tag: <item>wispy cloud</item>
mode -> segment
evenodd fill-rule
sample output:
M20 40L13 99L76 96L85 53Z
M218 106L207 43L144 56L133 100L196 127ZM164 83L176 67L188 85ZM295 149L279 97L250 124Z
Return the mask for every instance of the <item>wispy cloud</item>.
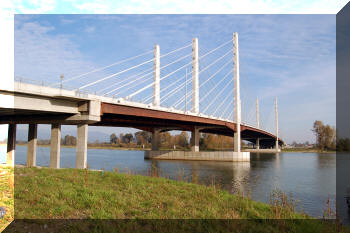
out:
M96 28L93 26L89 26L85 28L85 31L89 33L93 33L94 32Z
M63 73L68 77L82 72L88 69L93 69L95 66L89 59L82 54L76 44L72 42L70 37L66 35L49 35L56 30L54 26L45 26L34 21L32 22L26 22L20 25L16 24L15 31L15 75L34 80L44 80L48 82L57 82L59 76Z

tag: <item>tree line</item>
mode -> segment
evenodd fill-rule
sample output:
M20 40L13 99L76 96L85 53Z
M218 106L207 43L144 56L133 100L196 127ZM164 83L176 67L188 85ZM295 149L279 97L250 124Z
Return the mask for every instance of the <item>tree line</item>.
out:
M316 120L313 125L312 131L313 131L316 137L316 148L322 151L327 150L350 151L350 138L336 138L336 131L335 127L325 124L321 120ZM120 133L118 137L114 132L110 136L110 140L106 143L97 141L93 143L89 143L89 145L98 146L109 146L137 148L151 148L152 138L152 133L145 131L139 131L133 134L129 133L124 134ZM229 149L233 149L233 137L212 134L202 133L200 134L199 145L201 150ZM160 147L163 149L190 149L190 138L187 132L181 131L179 134L173 135L168 132L160 133ZM66 135L61 141L61 145L75 146L77 142L76 136ZM292 146L299 147L303 147L314 146L308 142L300 144L293 142ZM38 145L50 145L50 140L38 139ZM17 141L19 143L24 145L27 141ZM245 146L244 141L241 146Z
M136 147L151 148L152 138L152 133L144 131L139 131L134 134L129 133L125 134L119 134L119 138L114 132L110 136L110 144L119 147ZM160 133L160 144L159 146L163 149L190 149L190 138L187 132L181 131L179 134L173 135L168 132L164 132ZM211 134L201 133L200 136L199 145L200 149L228 149L233 148L233 138L231 137Z

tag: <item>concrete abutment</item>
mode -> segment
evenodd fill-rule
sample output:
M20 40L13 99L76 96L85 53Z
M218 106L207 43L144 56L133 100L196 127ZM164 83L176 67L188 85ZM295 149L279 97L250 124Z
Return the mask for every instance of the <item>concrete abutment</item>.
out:
M221 151L203 151L199 152L187 151L158 151L153 150L151 151L144 151L144 159L173 160L185 160L208 161L217 161L238 162L250 162L250 153L248 152Z

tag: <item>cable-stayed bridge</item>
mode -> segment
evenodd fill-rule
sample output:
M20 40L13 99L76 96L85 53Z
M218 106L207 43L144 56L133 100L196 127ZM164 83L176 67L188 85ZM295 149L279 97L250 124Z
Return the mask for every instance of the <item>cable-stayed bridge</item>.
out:
M0 95L9 99L13 98L13 106L9 107L4 106L0 107L0 124L10 124L8 135L8 160L13 164L16 124L29 124L28 143L28 166L36 166L36 144L37 124L52 124L51 137L50 167L59 167L61 131L61 125L77 125L77 154L76 167L81 168L87 167L87 143L88 125L130 127L152 132L152 151L159 151L159 133L172 130L183 130L191 132L191 147L193 152L199 152L199 132L210 133L234 137L234 153L241 153L241 140L249 141L255 144L257 149L264 148L277 148L284 143L278 136L278 121L277 98L275 102L275 133L262 127L259 117L259 103L257 98L247 118L242 119L239 64L238 34L234 33L231 39L208 51L203 54L199 54L198 38L194 38L191 43L162 54L158 44L152 50L124 59L103 67L95 68L83 73L69 77L61 76L59 82L49 84L46 80L32 81L16 76L13 90L5 89L0 89ZM253 122L245 121L253 118Z

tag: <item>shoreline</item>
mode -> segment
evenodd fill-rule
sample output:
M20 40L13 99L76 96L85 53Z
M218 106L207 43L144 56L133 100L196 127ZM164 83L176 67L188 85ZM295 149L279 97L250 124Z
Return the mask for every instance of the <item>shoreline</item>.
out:
M149 151L152 149L150 148L142 148L124 147L104 146L94 146L88 145L87 149L101 149L116 150L135 151ZM300 153L316 153L327 154L338 153L335 151L321 151L313 149L306 149L308 150L302 149L295 149L297 150L291 149L282 149L282 151L278 153L288 152L295 153L299 152ZM169 151L190 151L189 149L185 150L177 150L165 148L161 148L160 150ZM71 145L61 145L62 148L74 148L77 146ZM36 145L39 147L48 147L51 145ZM204 150L207 151L228 151L226 150L218 150L212 149L214 150ZM19 146L27 146L27 144L16 144ZM255 153L259 153L257 152L252 152Z
M295 152L304 153L318 153L325 154L338 153L335 151L327 151L311 150L288 150L288 149L286 150L282 149L281 153L286 152L297 153Z

